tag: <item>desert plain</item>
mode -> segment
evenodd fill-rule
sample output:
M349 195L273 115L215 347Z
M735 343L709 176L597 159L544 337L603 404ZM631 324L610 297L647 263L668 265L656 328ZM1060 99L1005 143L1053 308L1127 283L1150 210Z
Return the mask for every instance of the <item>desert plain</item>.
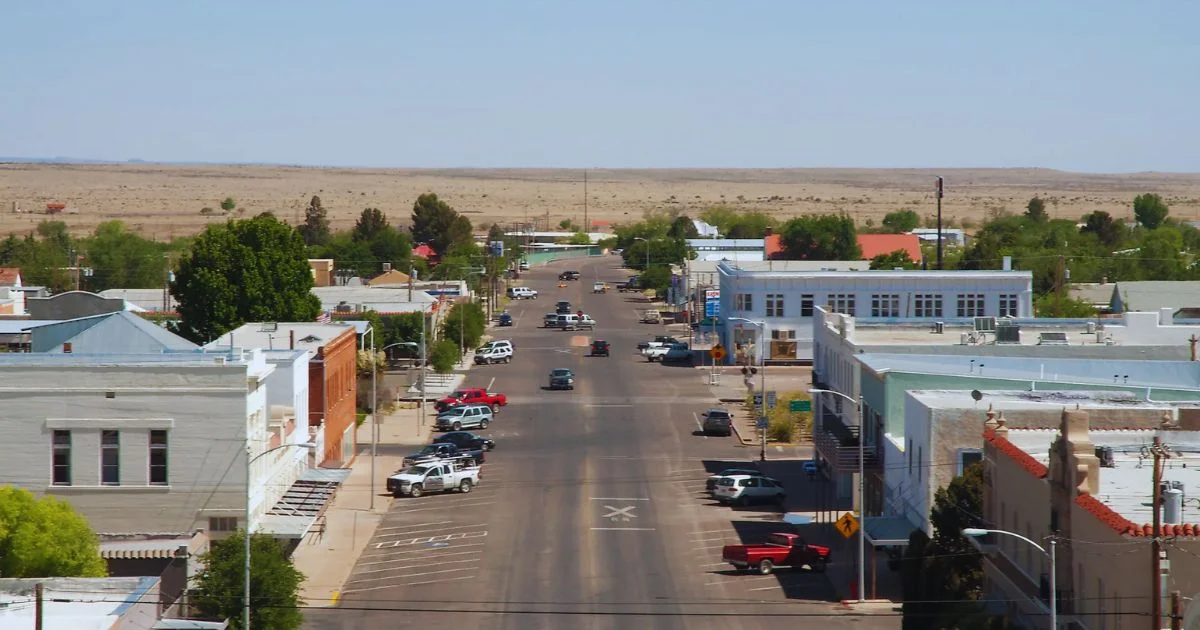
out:
M1147 191L1163 195L1175 218L1200 220L1200 174L1150 173L1118 174L1083 174L1044 169L657 169L653 170L587 169L570 169L396 169L223 165L0 163L0 234L31 232L41 220L64 220L74 234L90 233L100 222L118 219L145 236L161 240L194 234L209 224L268 211L291 223L300 223L311 196L319 195L334 229L349 228L364 208L379 207L394 225L407 225L413 201L422 193L434 192L478 226L536 222L539 228L569 219L582 226L585 218L603 232L605 226L640 220L647 211L679 211L694 217L707 208L720 205L740 210L765 212L783 219L806 213L848 213L861 224L878 223L887 212L909 208L928 218L936 213L935 176L945 177L944 218L948 223L970 229L999 212L1021 212L1029 198L1038 195L1052 217L1075 219L1099 209L1121 218L1130 218L1132 198ZM238 202L236 211L222 212L221 201L229 196ZM49 216L46 204L65 204L65 209Z

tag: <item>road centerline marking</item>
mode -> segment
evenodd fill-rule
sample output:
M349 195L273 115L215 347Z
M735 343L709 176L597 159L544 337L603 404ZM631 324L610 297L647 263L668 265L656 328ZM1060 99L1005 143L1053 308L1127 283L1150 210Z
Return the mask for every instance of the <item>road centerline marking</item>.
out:
M655 528L643 528L621 527L591 527L590 530L595 531L656 531Z

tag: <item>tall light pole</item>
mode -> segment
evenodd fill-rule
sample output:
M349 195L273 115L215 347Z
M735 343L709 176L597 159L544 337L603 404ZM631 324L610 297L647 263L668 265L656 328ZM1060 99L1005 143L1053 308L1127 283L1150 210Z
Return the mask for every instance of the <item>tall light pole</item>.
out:
M858 534L858 570L857 583L858 599L860 603L865 602L864 586L865 580L865 492L864 488L865 476L865 430L863 414L863 401L861 395L856 400L850 396L833 390L813 388L809 390L809 394L826 393L838 396L856 405L856 416L859 424L858 473L858 498L860 521Z
M287 443L266 450L252 457L250 443L248 439L245 448L247 457L245 490L246 494L246 500L244 540L243 629L250 630L251 592L251 472L253 462L272 452L293 447L301 447L311 450L317 446L313 443Z
M378 428L377 405L377 376L378 368L375 347L375 332L373 325L369 325L365 334L370 332L371 340L370 361L372 380L371 417L371 468L369 509L373 511L376 491L376 465ZM360 340L360 351L364 343Z
M648 239L640 237L636 237L632 240L637 241L644 241L646 244L646 262L645 267L643 273L649 270L650 264L650 242Z
M964 536L973 538L991 534L1007 535L1021 540L1031 545L1048 557L1049 561L1049 585L1050 595L1049 599L1050 619L1050 630L1057 630L1058 626L1057 621L1056 565L1056 540L1053 536L1049 538L1048 550L1031 539L1016 533L1004 530L975 528L968 528L961 531Z
M759 329L758 342L756 345L759 365L760 385L760 418L767 418L767 401L765 385L765 355L762 347L765 342L765 330L766 322L738 317L729 317L727 321L740 321L748 323L755 326ZM765 427L760 430L760 461L765 461L765 451L767 430Z

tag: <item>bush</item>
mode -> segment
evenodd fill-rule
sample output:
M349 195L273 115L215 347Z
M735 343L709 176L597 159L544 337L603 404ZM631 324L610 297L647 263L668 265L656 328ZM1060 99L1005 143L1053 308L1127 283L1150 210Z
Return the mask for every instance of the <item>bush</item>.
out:
M797 428L796 424L791 418L777 418L771 420L768 425L767 434L768 440L779 442L791 442Z
M479 304L471 303L458 303L446 315L442 325L442 336L444 340L449 340L457 346L461 338L463 344L463 353L469 348L477 347L486 329L486 315L483 309Z
M433 347L429 357L429 362L433 367L435 372L439 374L446 374L452 372L455 365L461 357L457 343L446 339L441 339Z

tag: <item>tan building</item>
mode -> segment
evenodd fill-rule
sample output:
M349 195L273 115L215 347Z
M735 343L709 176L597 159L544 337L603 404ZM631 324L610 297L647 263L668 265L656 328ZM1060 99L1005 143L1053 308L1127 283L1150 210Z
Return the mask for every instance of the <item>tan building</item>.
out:
M308 259L314 282L314 287L327 287L333 285L335 262L333 259Z
M1152 609L1152 461L1147 450L1157 436L1171 449L1162 476L1164 484L1163 518L1165 594L1177 590L1189 598L1200 588L1200 509L1186 501L1200 492L1200 431L1180 429L1179 412L1168 412L1159 429L1090 429L1105 422L1104 410L1063 410L1059 429L1011 429L1003 416L990 413L985 426L984 460L986 465L983 518L990 528L1022 535L1049 550L1049 536L1054 532L1059 622L1061 628L1108 630L1155 627L1146 620ZM994 534L977 540L985 553L986 600L1022 628L1049 628L1049 557L1027 542L1008 535ZM1185 409L1183 426L1190 428Z

